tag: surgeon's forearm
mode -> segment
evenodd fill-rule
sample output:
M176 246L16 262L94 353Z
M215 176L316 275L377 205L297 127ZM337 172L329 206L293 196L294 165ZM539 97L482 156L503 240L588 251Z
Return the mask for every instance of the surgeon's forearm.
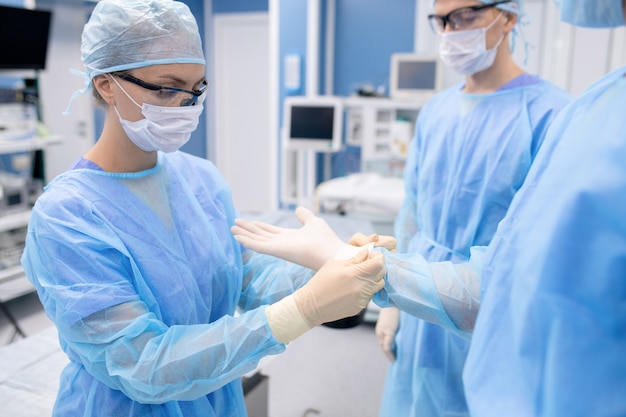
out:
M313 276L314 271L293 263L267 255L255 253L249 250L245 250L242 255L243 259L243 272L244 278L241 296L238 302L238 307L244 311L252 310L263 305L270 305L293 293L297 289L304 285Z
M480 273L472 263L457 264L453 264L449 262L431 263L431 269L436 289L442 304L448 316L454 324L456 328L465 332L472 332L480 305Z
M61 329L62 336L67 345L92 375L110 387L121 391L131 399L144 403L162 403L174 400L188 401L212 392L252 370L263 356L284 352L284 346L275 340L268 325L263 308L248 312L238 317L224 316L213 323L184 326L166 326L144 308L141 302L131 302L115 306L76 323L70 329Z
M412 315L442 326L466 336L473 330L480 303L480 272L482 264L482 255L478 255L467 264L453 264L449 262L428 263L420 254L396 254L389 252L385 252L387 272L385 288L373 300L382 307L394 306Z

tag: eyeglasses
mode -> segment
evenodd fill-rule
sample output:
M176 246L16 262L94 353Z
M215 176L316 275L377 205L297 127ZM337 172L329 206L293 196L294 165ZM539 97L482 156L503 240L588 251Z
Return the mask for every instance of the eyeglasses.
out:
M162 86L145 82L126 73L112 73L116 76L121 79L132 83L155 93L151 95L151 104L170 107L182 106L192 106L196 104L199 98L208 88L208 84L206 80L202 80L199 89L195 90L187 90L182 88Z
M472 28L477 18L481 15L483 11L501 4L507 3L511 3L511 0L505 0L492 3L465 7L454 10L446 15L439 15L431 14L427 16L432 29L437 34L442 34L445 30L448 24L452 30L463 30Z

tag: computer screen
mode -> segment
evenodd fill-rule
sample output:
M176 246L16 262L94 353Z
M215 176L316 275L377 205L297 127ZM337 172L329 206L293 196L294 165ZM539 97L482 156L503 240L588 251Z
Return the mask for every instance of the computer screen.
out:
M290 96L285 99L283 125L287 149L309 150L319 152L336 152L341 149L342 143L343 109L342 100L337 97L327 96L308 97L304 96Z
M397 99L427 99L431 97L441 89L442 81L442 73L441 64L437 56L431 56L416 54L410 54L399 53L392 54L390 70L390 97Z
M45 69L51 19L52 13L48 11L27 9L15 7L0 6L0 43L0 69Z

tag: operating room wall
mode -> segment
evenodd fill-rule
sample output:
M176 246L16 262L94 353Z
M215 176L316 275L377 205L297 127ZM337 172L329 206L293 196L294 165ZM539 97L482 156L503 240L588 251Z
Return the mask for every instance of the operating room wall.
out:
M269 6L268 0L240 0L236 1L230 0L212 0L211 4L213 14L228 13L255 12L260 12L267 11Z
M336 25L333 59L334 94L349 95L362 85L387 86L390 52L420 50L420 42L432 52L436 52L436 42L428 30L425 14L430 10L430 0L336 0ZM552 0L525 0L531 23L523 28L530 45L529 71L535 72L576 95L580 94L592 81L608 71L626 63L626 29L600 30L574 28L558 21L558 14ZM57 166L52 172L56 172L66 165L65 158L73 157L82 147L79 136L93 143L95 126L93 115L82 117L82 107L88 106L88 94L78 99L69 117L61 115L74 91L82 87L82 80L69 72L70 68L81 69L79 50L80 46L80 31L92 4L81 0L37 0L37 7L58 9L55 26L50 46L50 67L40 73L44 117L52 132L60 134L74 146L66 152L61 146L49 152L58 154L51 158ZM277 91L279 107L276 117L277 131L282 121L282 102L287 94L282 82L284 76L282 63L286 54L297 53L303 56L302 84L306 83L306 26L307 0L278 0L273 3L278 5L278 53L275 66L278 80ZM185 0L196 16L203 35L207 8L214 7L214 13L264 11L269 7L267 0ZM198 130L183 150L204 157L211 156L205 138L210 137L206 123L201 122ZM336 155L334 175L340 175L355 168L355 158L349 152ZM25 0L0 0L0 4L20 6L32 2ZM522 44L517 43L516 56L521 60ZM320 86L324 86L325 72L321 71ZM204 117L211 111L208 103ZM322 59L319 66L322 70L325 64Z
M326 73L326 38L326 13L330 3L326 1L321 1L320 41L318 83L318 94L329 93L325 90L327 76L332 78L331 94L342 96L354 95L359 88L367 87L380 88L386 93L388 86L390 58L393 52L409 52L413 50L416 0L341 0L335 2L335 15L332 74ZM302 0L280 1L279 42L279 103L283 103L284 98L291 93L286 90L282 81L285 76L283 63L287 55L296 54L302 57L302 78L301 85L305 86L310 75L306 73L307 58L307 0ZM359 164L359 149L350 147L344 151L333 155L331 159L331 175L335 177L357 171ZM282 104L279 114L279 125L282 124ZM303 87L297 94L306 94ZM318 160L318 165L322 164L322 160Z
M25 0L0 0L0 5L11 6L17 6L21 7L25 6Z
M382 86L384 92L388 92L390 60L391 54L395 52L412 52L414 48L413 41L416 0L341 0L336 2L336 21L334 81L334 94L344 96L352 95L359 87L370 86L376 88Z
M415 21L415 0L341 0L336 2L335 40L334 45L333 85L332 94L343 96L354 94L358 88L367 86L388 88L389 69L390 57L393 52L413 52L413 37ZM307 0L284 0L280 2L279 43L279 62L283 62L286 55L297 54L303 58L302 67L306 66ZM319 86L325 85L324 39L320 39L320 57ZM280 88L281 102L288 93L281 83ZM284 66L279 65L279 79L284 80ZM303 72L302 85L306 84L307 73ZM324 26L324 13L322 13L322 26ZM326 3L322 2L323 8Z

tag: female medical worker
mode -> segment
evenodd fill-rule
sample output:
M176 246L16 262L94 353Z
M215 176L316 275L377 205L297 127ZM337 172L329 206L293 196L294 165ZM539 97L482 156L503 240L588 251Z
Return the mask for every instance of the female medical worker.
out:
M211 162L175 151L186 142L197 124L205 94L205 63L197 25L185 3L169 0L101 0L96 6L83 31L81 51L88 81L107 108L103 132L97 142L73 168L54 179L34 206L22 262L28 277L35 286L46 311L58 329L60 344L71 361L62 373L54 416L246 416L240 376L254 369L261 357L282 352L286 344L315 325L353 315L365 307L373 294L384 285L382 255L362 251L350 259L324 262L347 245L331 246L324 256L309 257L309 266L320 270L311 278L310 270L243 249L228 231L236 215L227 186ZM234 317L237 306L242 314Z
M404 174L406 198L396 220L395 231L399 252L419 253L430 261L468 262L471 247L489 244L514 195L521 185L542 142L548 125L570 99L566 93L551 84L525 72L514 62L509 45L517 24L522 5L517 1L435 0L433 14L428 17L432 27L440 37L440 56L445 65L465 76L465 81L442 92L429 101L419 115ZM467 338L392 307L381 310L376 327L376 332L383 351L391 359L380 411L380 417L409 416L469 416L462 381L462 373L469 345Z
M477 417L521 417L626 416L626 280L626 120L620 112L626 105L626 67L622 67L599 80L563 110L552 123L523 185L517 193L488 247L473 247L469 263L427 262L419 255L385 252L387 272L385 288L373 298L380 306L393 305L414 315L457 331L474 329L463 375L466 396L471 416ZM307 229L274 230L261 236L243 220L237 220L237 239L251 248L297 261L299 255L333 239L326 224L318 235ZM624 25L626 10L623 0L559 0L562 20L585 27L612 27Z

